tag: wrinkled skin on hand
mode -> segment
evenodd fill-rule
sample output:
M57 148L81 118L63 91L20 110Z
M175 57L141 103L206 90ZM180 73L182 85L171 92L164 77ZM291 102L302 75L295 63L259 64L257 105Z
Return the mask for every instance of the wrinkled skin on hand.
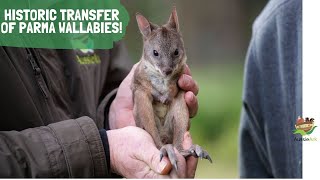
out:
M167 157L164 157L160 163L160 151L156 147L151 136L145 131L136 127L131 126L119 129L107 131L108 136L110 153L111 161L111 168L114 172L123 176L127 178L194 178L195 172L197 165L197 159L191 156L186 159L175 149L177 156L179 169L177 171L173 168ZM184 137L183 145L185 149L189 149L192 144L192 140L190 134L187 132Z

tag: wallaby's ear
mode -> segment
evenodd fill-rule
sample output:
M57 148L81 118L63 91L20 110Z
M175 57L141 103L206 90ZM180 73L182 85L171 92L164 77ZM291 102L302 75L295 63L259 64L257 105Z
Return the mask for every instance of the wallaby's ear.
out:
M171 28L176 29L179 33L179 24L178 17L176 9L176 7L174 6L168 22L167 24L169 28Z
M137 13L136 15L136 19L138 24L139 29L143 36L148 36L151 32L151 25L149 21L143 16L141 14Z

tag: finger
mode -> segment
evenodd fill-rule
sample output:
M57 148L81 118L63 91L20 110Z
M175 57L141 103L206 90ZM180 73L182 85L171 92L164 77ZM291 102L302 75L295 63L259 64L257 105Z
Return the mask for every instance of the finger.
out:
M189 131L187 131L184 135L183 144L182 142L183 149L188 150L193 144L192 143L192 139Z
M143 153L139 153L138 156L141 156L141 160L145 162L153 171L160 175L164 175L169 174L172 168L172 166L168 158L167 157L163 157L163 158L160 162L160 151L153 145L149 145L152 147L145 148Z
M181 75L181 76L178 81L178 84L180 88L186 91L191 91L196 95L198 94L199 88L197 84L190 75L185 74Z
M191 71L188 65L186 64L184 68L184 74L190 75L191 77Z
M137 67L139 63L139 62L135 64L134 64L132 68L129 73L124 80L125 81L131 81L132 78L134 74L135 70Z
M198 109L198 102L197 97L192 93L194 92L188 91L189 92L185 93L185 101L187 105L189 112L189 116L190 118L194 117L197 113Z
M136 63L135 63L132 68L130 72L134 71L140 63L140 61Z
M192 157L194 156L190 156L186 158L187 168L186 173L187 173L186 177L187 175L187 178L194 178L195 176L196 171L198 162L198 158Z
M198 162L198 159L192 156L190 156L186 158L186 177L189 178L194 178L195 175ZM188 149L193 145L191 136L189 132L186 132L184 135L183 148L187 150Z
M139 62L134 65L129 73L126 77L121 83L118 89L117 94L117 99L130 100L129 103L127 103L130 107L133 106L133 102L131 101L132 97L132 92L130 88L132 81L132 80L135 70L140 62Z
M160 165L158 161L158 169L157 173L161 175L168 175L170 172L172 168L172 166L168 158L165 157L161 160ZM160 159L159 160L160 162Z
M187 170L186 160L179 152L176 148L174 148L177 159L177 165L178 169L177 172L175 168L172 169L172 173L169 174L173 177L178 176L178 178L186 178L187 174L186 168Z
M117 126L117 128L121 128L129 126L136 126L135 120L134 119L133 112L129 110L124 110L120 111L120 112L122 116L122 118L117 120L116 122Z

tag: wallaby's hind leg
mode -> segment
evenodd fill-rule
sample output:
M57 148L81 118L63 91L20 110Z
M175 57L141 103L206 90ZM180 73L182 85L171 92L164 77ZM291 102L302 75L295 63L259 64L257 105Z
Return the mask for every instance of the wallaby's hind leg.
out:
M183 150L183 145L182 145L184 137L184 135L187 131L190 125L190 122L188 108L185 102L184 97L185 93L181 90L177 95L177 96L172 103L171 110L169 114L172 118L173 141L173 145L176 147L179 152Z
M139 89L134 91L134 113L135 119L137 126L147 131L152 137L157 148L161 148L163 144L162 144L158 130L156 126L156 123L154 117L154 112L149 110L153 109L152 105L152 101L149 95L142 90Z
M183 150L182 144L184 135L188 128L189 124L189 119L188 110L184 100L184 92L179 92L176 98L173 99L170 106L170 110L167 115L166 118L165 126L171 130L172 134L172 144L167 144L163 146L160 150L160 158L162 159L163 156L168 156L169 159L172 165L177 169L177 159L175 154L174 147L179 151Z
M182 144L184 139L184 135L187 131L190 124L188 108L186 104L184 99L184 95L185 93L181 91L182 92L179 92L177 96L172 102L170 112L169 111L167 117L172 126L171 128L173 132L173 145L180 153L182 155L185 157L192 156L207 159L211 162L212 162L210 155L198 145L192 145L188 150L184 150ZM163 146L160 150L161 154L160 155L161 157L166 156L170 157L169 158L171 163L177 168L176 165L176 157L172 155L174 152L172 145L168 145L172 147L169 148L167 144L166 146Z

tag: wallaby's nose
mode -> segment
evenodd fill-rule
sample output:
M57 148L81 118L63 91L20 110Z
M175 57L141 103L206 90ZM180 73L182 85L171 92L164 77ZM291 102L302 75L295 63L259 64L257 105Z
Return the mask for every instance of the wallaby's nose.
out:
M162 71L166 74L164 75L170 75L172 72L172 68L166 68Z

